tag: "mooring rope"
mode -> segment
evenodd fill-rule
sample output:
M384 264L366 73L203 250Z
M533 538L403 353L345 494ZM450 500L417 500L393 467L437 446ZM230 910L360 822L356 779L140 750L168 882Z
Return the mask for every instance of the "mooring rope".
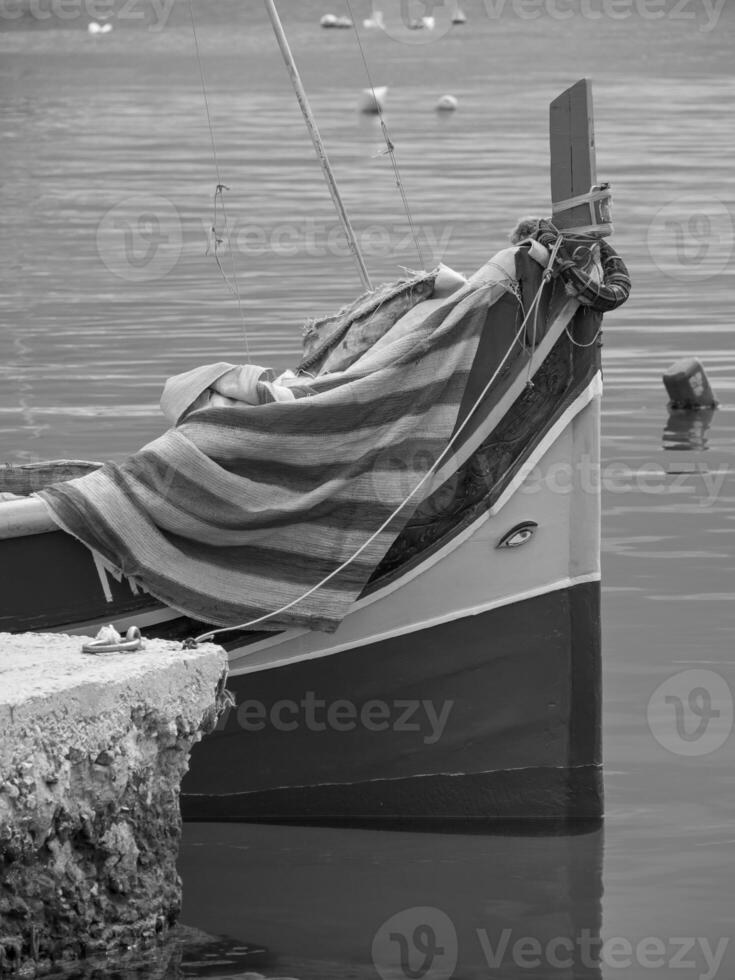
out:
M310 596L332 580L353 562L389 525L445 460L472 417L482 402L502 370L516 345L519 341L525 347L521 339L529 319L537 306L546 283L551 274L552 259L550 258L539 288L516 334L510 343L502 359L463 420L452 434L445 448L420 480L380 526L348 558L316 584L301 595L276 610L244 623L210 630L186 642L193 644L208 641L220 634L248 629L287 611ZM479 287L478 291L493 288L495 282ZM554 259L558 249L553 250Z
M375 88L358 27L352 11L350 0L345 0L346 6L354 26L355 35L373 99L380 121L381 129L393 170L396 183L400 195L410 231L422 270L425 267L425 261L411 211L395 153L395 145L391 139L383 114L381 104L376 94Z
M234 256L231 242L225 201L223 192L230 189L222 180L216 143L214 127L211 114L206 82L193 8L193 0L189 0L189 10L197 62L198 66L203 100L210 138L214 166L217 182L213 198L213 220L205 254L208 255L211 250L221 275L227 287L236 300L238 313L242 326L247 361L251 363L247 324L244 315ZM218 252L219 244L225 244L230 257L232 283L228 278L222 266ZM217 207L218 199L221 205L225 238L219 238L217 231Z

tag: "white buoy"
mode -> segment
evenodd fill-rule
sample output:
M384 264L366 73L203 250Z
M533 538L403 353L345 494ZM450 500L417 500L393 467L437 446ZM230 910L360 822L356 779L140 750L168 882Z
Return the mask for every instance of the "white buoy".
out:
M383 110L388 89L385 85L371 89L364 89L362 92L359 107L360 112L368 114L377 114Z
M110 23L101 24L95 21L93 21L88 24L88 33L93 34L104 34L111 31L113 25Z
M323 28L331 28L336 29L353 28L353 23L348 16L337 16L333 14L324 14L320 20L320 26Z
M363 19L363 27L366 29L373 29L377 28L385 30L385 26L382 12L378 10L374 10L372 18Z
M438 101L435 108L439 111L453 111L457 109L458 105L458 101L456 97L447 93L441 97Z

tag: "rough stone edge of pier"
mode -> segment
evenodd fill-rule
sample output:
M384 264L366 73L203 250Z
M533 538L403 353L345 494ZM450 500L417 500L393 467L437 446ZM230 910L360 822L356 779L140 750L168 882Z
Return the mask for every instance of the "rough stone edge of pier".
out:
M227 655L211 643L186 651L177 643L149 640L141 652L90 656L80 652L83 638L52 634L0 635L0 974L39 976L83 959L111 956L161 939L177 920L181 906L181 882L175 867L181 833L179 791L193 745L214 727L226 702Z

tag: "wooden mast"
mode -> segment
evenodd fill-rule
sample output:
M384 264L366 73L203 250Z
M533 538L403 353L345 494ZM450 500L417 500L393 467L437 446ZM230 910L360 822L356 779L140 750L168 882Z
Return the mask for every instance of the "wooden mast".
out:
M265 4L282 54L285 62L303 115L326 181L341 223L345 232L349 248L355 258L363 285L366 289L371 290L372 286L368 272L342 201L319 131L277 11L273 0L265 0Z

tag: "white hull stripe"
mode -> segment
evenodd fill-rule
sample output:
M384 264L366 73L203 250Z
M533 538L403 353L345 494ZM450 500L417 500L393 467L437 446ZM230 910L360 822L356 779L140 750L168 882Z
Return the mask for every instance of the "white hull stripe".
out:
M493 600L488 603L454 611L442 616L408 624L404 627L381 633L371 634L356 640L309 652L296 659L291 658L283 663L276 661L266 664L260 663L251 667L247 666L247 654L251 647L230 651L230 674L234 676L276 668L283 665L319 658L377 643L400 636L427 629L461 619L474 616L505 606L578 585L600 580L600 572L594 572L564 579L529 590ZM237 663L238 659L243 659L242 667Z

